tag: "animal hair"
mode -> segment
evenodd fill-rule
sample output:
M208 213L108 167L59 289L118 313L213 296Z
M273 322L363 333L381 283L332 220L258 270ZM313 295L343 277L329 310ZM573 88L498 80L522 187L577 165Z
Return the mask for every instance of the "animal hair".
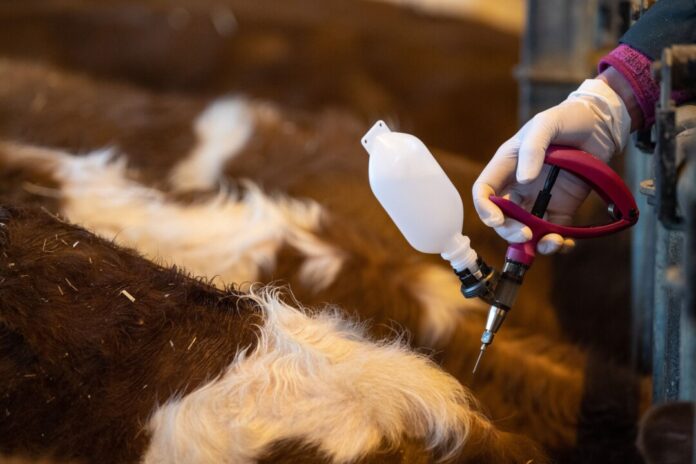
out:
M275 266L260 267L257 278L263 282L280 281L288 283L301 302L314 306L327 302L337 303L350 314L372 321L371 333L379 338L403 330L410 331L415 344L425 343L460 381L469 383L490 413L507 429L527 434L550 448L573 449L585 423L582 398L592 374L587 368L587 354L562 338L549 297L551 271L547 260L539 260L528 277L503 333L496 339L495 350L487 353L483 367L490 363L493 370L471 381L470 371L483 324L480 305L459 297L456 280L437 257L424 257L410 249L373 197L364 179L367 159L355 142L366 129L362 121L339 111L304 113L257 101L246 103L254 116L254 132L246 143L225 165L221 177L250 179L272 198L278 193L300 201L311 200L323 209L308 242L327 246L307 248L283 241L274 251ZM155 96L129 87L99 82L45 68L4 62L6 92L0 92L0 108L10 108L12 113L0 118L0 134L20 140L29 133L41 144L69 148L73 153L94 150L114 142L135 170L124 172L129 181L136 180L146 189L171 187L160 183L162 178L168 179L174 167L193 152L196 142L194 122L208 105L204 100ZM481 255L491 264L502 262L503 244L476 221L474 215L466 215L465 230ZM469 187L482 166L439 151L436 156L470 205ZM170 206L199 205L209 200L205 193L188 196L189 203L160 192ZM44 93L52 111L29 111L36 92ZM211 279L220 273L211 269L216 260L211 260L197 273ZM55 188L51 175L42 172L34 183ZM83 133L74 129L88 124L96 130ZM607 369L604 375L624 378L617 370ZM55 198L43 197L47 205L57 203ZM111 117L97 110L109 106ZM158 114L157 118L135 117L144 114ZM21 167L29 182L29 167ZM46 72L50 75L50 86L44 83ZM172 141L162 134L178 134ZM340 271L330 265L340 263ZM125 128L121 121L131 121Z
M253 131L254 121L254 114L249 105L242 97L219 99L211 103L198 117L194 123L197 143L188 156L174 167L170 175L170 182L175 190L179 191L202 190L209 190L215 188L220 182L220 176L226 163L238 153L248 141Z
M105 237L136 249L150 258L184 267L194 274L219 279L219 286L256 281L261 270L275 268L277 251L284 243L292 246L306 258L299 271L306 285L322 287L331 283L341 269L341 252L319 239L313 232L318 226L322 213L321 207L314 202L297 200L278 195L273 198L265 194L251 182L244 182L244 192L222 192L211 199L184 204L171 200L160 192L130 180L127 176L125 158L115 158L112 151L104 150L77 158L60 151L0 142L4 160L7 164L23 165L38 164L52 169L54 179L61 184L56 194L61 200L61 212L73 222L80 224Z
M260 278L264 281L279 279L288 281L301 300L313 304L329 301L339 301L346 310L363 318L370 318L377 322L372 332L378 336L389 335L394 329L390 321L397 321L397 330L405 328L414 330L416 337L447 349L441 355L448 370L463 380L469 379L470 364L478 350L477 340L483 322L480 305L473 305L459 296L456 281L445 269L423 261L405 262L393 244L383 242L379 235L367 233L342 221L338 215L320 215L315 233L330 248L340 250L342 261L341 272L336 274L350 276L349 280L331 278L325 287L309 287L301 278L302 263L307 259L300 248L288 243L280 247L276 257L277 266L261 270ZM495 354L489 354L487 359L496 374L492 378L483 372L472 386L495 418L502 418L511 430L519 430L541 439L546 446L556 450L573 445L579 424L578 418L583 390L584 355L575 349L560 346L549 340L542 343L543 348L536 348L531 337L521 332L518 339L513 339L511 349L506 349L504 338L498 337ZM445 323L429 326L425 311L447 308ZM549 351L577 354L559 359L548 358ZM539 388L541 379L555 379L548 382L548 391ZM522 370L509 368L513 365L531 364L532 368ZM428 279L443 283L436 293ZM513 396L505 393L510 385L518 385ZM445 327L449 334L437 333L437 327ZM77 159L84 167L89 157ZM534 400L544 398L550 401L540 404ZM212 279L213 274L204 272L199 273ZM429 314L430 320L443 321ZM323 264L317 269L331 269ZM89 183L79 182L80 189ZM451 288L447 290L448 275ZM515 329L506 327L506 333Z
M7 416L0 423L0 446L9 453L48 453L58 459L86 459L92 462L132 462L144 456L146 462L242 462L269 457L278 441L301 440L296 450L316 448L332 462L375 462L373 453L398 452L406 438L420 442L420 453L469 462L512 463L530 459L544 463L544 456L524 438L500 432L480 413L469 392L429 360L395 339L375 343L337 310L303 311L284 303L276 290L257 290L245 295L233 289L220 290L171 268L161 267L48 213L31 208L1 208L0 219L0 373L6 381L0 384L0 408Z

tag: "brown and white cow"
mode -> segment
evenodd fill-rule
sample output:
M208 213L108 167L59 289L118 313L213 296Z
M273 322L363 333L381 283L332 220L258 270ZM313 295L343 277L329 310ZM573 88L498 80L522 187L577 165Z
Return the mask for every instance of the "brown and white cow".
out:
M25 0L21 2L0 2L0 56L31 59L105 78L123 80L157 90L214 94L238 92L278 102L290 107L314 111L336 106L373 119L391 115L430 143L485 160L498 145L502 135L515 131L517 86L511 71L518 61L519 37L469 18L421 14L413 9L367 0L100 0Z
M38 208L1 207L0 216L0 452L78 460L91 463L288 463L292 462L371 463L465 462L500 463L546 462L542 454L525 438L500 432L485 418L470 393L429 359L412 351L399 336L372 342L365 334L365 327L349 320L336 308L309 310L287 302L277 289L258 287L244 293L233 288L221 290L174 268L160 266Z
M563 341L548 299L549 281L543 259L539 261L508 324L474 380L470 375L484 317L481 305L462 299L455 276L440 260L419 255L409 248L372 197L366 182L367 159L357 142L367 124L336 111L312 115L288 111L266 103L231 97L212 102L147 93L122 85L102 83L40 67L0 61L0 136L14 141L3 143L0 160L8 187L6 195L20 201L37 201L95 232L136 249L152 259L178 265L219 285L257 281L287 281L299 300L306 304L338 303L346 311L374 321L372 334L393 333L394 323L411 331L417 340L439 351L438 359L448 371L469 384L491 414L504 428L526 434L553 450L571 450L588 431L601 430L610 438L619 425L618 445L631 448L630 426L634 426L640 391L631 375L602 360L599 389L587 353ZM465 196L481 166L439 152L438 158ZM464 228L488 262L501 258L502 245L470 215ZM585 397L600 392L605 396L595 399L598 412L586 416Z

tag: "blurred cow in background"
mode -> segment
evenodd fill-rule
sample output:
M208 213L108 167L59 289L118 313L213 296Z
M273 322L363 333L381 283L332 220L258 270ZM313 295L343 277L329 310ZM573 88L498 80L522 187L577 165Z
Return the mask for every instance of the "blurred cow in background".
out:
M401 127L418 134L429 144L468 154L480 160L487 159L500 142L501 135L515 132L517 86L511 73L518 60L519 36L471 19L425 15L389 4L367 0L147 0L105 0L96 4L88 0L28 0L21 2L0 2L0 55L16 58L29 58L102 77L128 81L156 90L215 95L236 92L277 102L294 109L319 110L334 107L346 109L369 121L388 115L399 121Z

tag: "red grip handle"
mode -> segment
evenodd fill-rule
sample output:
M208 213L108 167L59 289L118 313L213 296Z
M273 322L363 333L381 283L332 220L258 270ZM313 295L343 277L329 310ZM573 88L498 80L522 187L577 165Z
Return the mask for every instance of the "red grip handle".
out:
M522 244L510 244L507 257L530 266L533 261L537 243L544 236L550 233L555 233L568 238L592 238L611 234L630 227L637 222L639 214L635 199L622 179L606 164L589 153L573 148L558 146L552 146L548 149L544 163L549 165L556 166L573 174L590 186L608 204L613 204L614 216L618 219L614 222L598 226L566 226L552 223L533 215L512 201L493 195L490 198L503 212L507 216L524 224L530 228L533 234L531 240Z

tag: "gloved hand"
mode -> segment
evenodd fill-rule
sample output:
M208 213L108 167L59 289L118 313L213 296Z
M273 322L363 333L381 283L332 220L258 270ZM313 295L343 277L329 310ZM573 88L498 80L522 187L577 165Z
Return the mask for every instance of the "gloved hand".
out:
M529 210L543 186L549 167L543 165L546 150L550 144L566 145L578 148L594 155L606 162L616 153L622 151L626 144L630 132L631 120L623 100L601 79L591 79L586 81L561 104L538 114L498 149L473 186L473 198L475 207L482 221L509 242L516 243L528 241L532 236L531 229L516 221L505 217L502 212L488 197L493 194L502 195ZM589 187L580 180L567 172L561 171L552 191L552 197L547 210L546 219L553 223L569 224L574 214L589 193ZM539 241L537 249L541 254L549 254L574 245L573 241L556 234L548 234Z

